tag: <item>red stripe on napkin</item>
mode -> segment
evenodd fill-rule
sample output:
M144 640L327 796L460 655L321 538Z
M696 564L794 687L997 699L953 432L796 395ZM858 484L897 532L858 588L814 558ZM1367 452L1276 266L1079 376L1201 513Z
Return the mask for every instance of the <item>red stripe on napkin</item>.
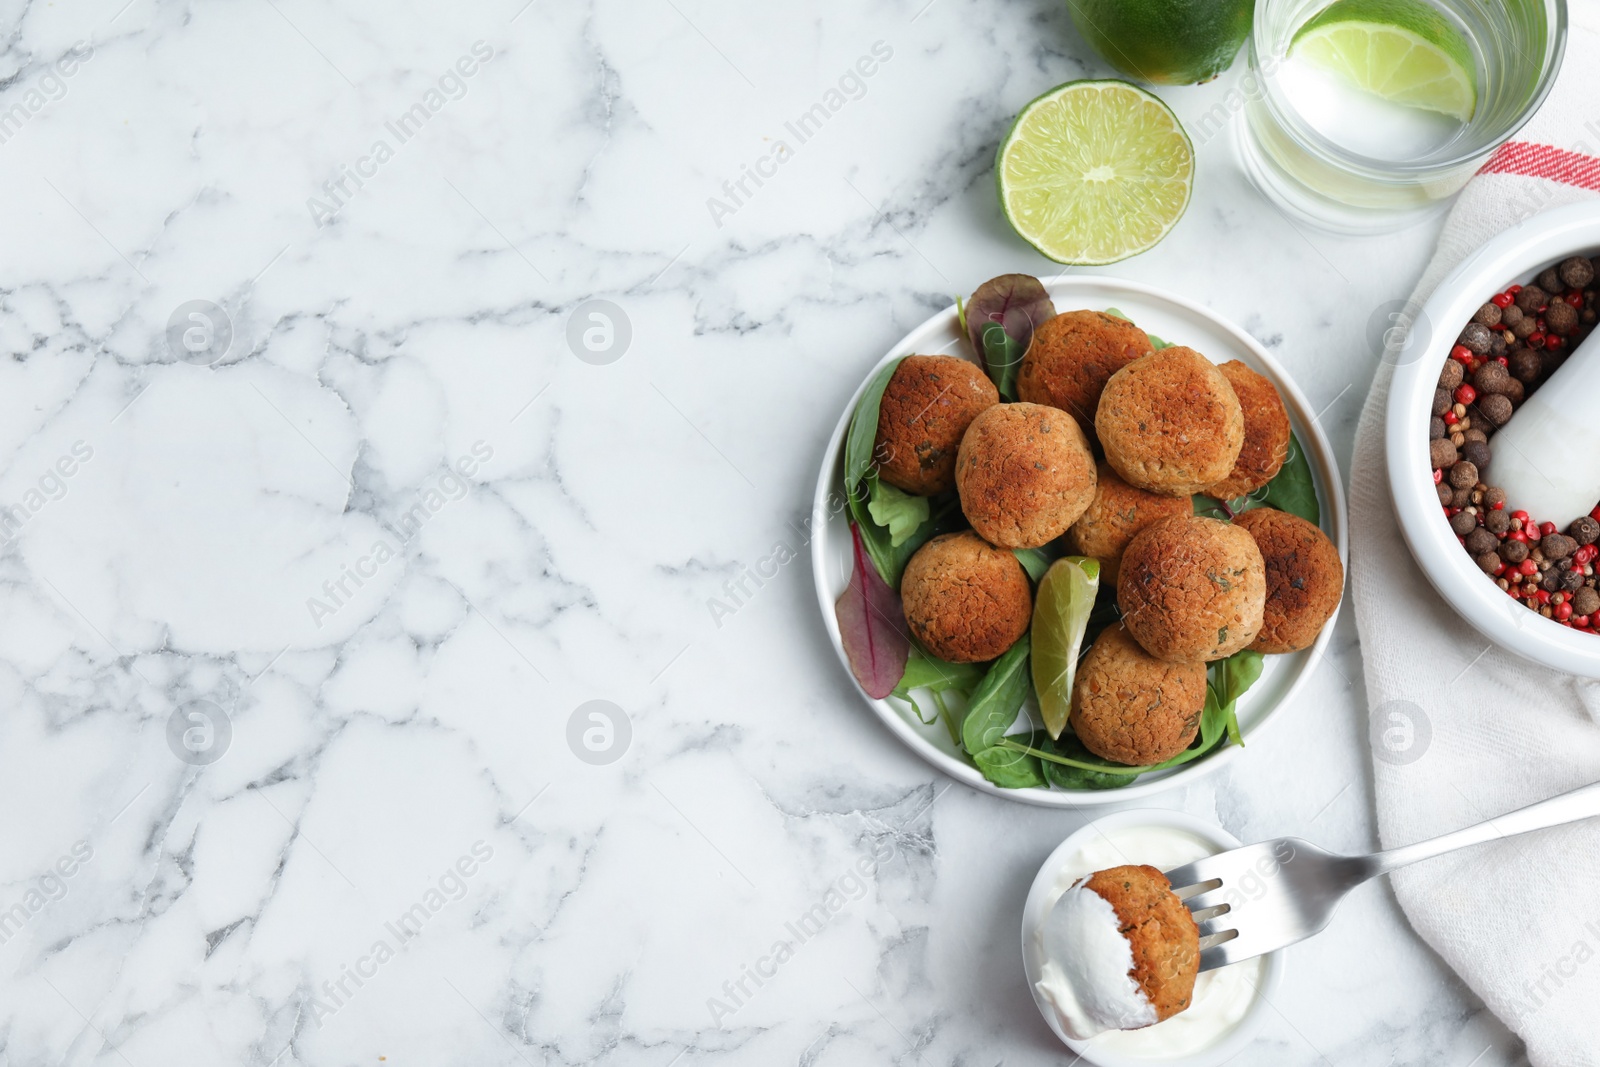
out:
M1600 191L1600 159L1580 153L1539 144L1512 142L1500 146L1481 169L1480 174L1502 173L1543 178L1590 190Z

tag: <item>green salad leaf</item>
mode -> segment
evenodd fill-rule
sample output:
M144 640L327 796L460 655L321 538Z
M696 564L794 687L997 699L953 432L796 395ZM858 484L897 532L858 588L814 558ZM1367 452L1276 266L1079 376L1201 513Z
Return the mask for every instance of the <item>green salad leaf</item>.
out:
M874 522L888 530L891 547L899 548L930 518L929 498L913 495L874 478L871 483L867 510Z
M961 733L963 749L973 757L994 746L1016 719L1022 708L1031 686L1031 675L1027 668L1030 645L1029 637L1025 634L1017 643L992 663L982 681L972 693Z
M1052 557L1041 548L1013 549L1013 554L1021 564L1031 580L1036 583L1040 580L1049 568L1053 561Z

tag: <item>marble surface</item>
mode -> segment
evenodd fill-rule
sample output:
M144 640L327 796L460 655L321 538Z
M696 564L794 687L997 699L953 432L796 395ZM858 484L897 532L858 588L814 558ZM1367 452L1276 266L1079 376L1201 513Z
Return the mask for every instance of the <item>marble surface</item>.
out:
M991 156L1009 116L1053 84L1102 73L1055 0L744 4L720 0L476 3L106 0L12 3L0 52L0 339L0 526L0 811L0 1059L9 1064L1046 1064L1066 1061L1023 987L1016 923L1034 869L1085 816L1023 807L954 786L902 749L859 703L824 639L799 530L825 437L865 370L908 329L994 273L1054 270L1009 233L994 204ZM1407 292L1429 252L1436 226L1354 241L1296 229L1246 185L1225 131L1200 143L1196 199L1168 241L1108 272L1183 292L1240 323L1272 349L1314 401L1344 463L1372 366L1368 320ZM1411 933L1382 884L1348 900L1330 933L1299 947L1250 1064L1513 1064L1520 1048ZM1347 616L1313 686L1227 770L1154 802L1212 818L1246 840L1294 832L1337 850L1375 845L1359 651ZM845 898L833 918L732 1012L711 1004L830 891ZM1164 94L1192 127L1238 72L1216 85ZM820 101L829 117L789 132Z

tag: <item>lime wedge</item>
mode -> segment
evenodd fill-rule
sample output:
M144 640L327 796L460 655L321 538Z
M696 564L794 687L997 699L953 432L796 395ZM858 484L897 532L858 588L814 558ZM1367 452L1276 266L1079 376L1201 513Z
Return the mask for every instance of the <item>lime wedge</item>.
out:
M1068 82L1037 98L1021 111L999 147L996 170L1001 210L1016 232L1048 258L1067 264L1096 265L1118 261L1153 247L1172 229L1189 203L1194 169L1193 146L1172 111L1156 96L1120 80Z
M1052 564L1037 588L1031 630L1032 651L1031 668L1044 724L1052 739L1059 738L1067 722L1079 651L1098 591L1100 567L1098 560L1085 557L1065 557Z
M1477 101L1475 65L1467 39L1438 11L1421 0L1337 0L1301 27L1292 40L1288 56L1337 75L1359 89L1400 104L1442 113L1467 123L1473 116Z

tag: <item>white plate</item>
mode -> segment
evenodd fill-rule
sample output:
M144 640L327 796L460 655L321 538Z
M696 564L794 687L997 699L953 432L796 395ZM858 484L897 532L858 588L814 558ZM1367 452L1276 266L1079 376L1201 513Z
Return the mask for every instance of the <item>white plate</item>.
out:
M1526 285L1536 274L1574 254L1592 254L1600 245L1600 205L1586 201L1543 212L1495 236L1439 283L1417 318L1399 353L1388 400L1386 434L1387 464L1395 508L1405 540L1430 584L1468 623L1497 644L1533 662L1576 675L1600 679L1600 636L1570 629L1537 614L1506 595L1462 548L1440 508L1431 474L1428 435L1430 404L1442 367L1460 331L1487 298L1515 283Z
M1124 828L1153 827L1185 831L1207 844L1212 855L1242 846L1240 841L1222 828L1186 813L1161 809L1136 809L1112 813L1089 823L1064 840L1044 862L1031 885L1022 915L1022 954L1027 985L1045 1022L1061 1041L1086 1062L1103 1067L1212 1067L1228 1062L1254 1040L1269 1014L1276 1012L1271 1006L1284 981L1285 950L1265 954L1257 995L1238 1022L1210 1046L1192 1054L1159 1058L1106 1050L1100 1040L1083 1041L1072 1038L1063 1030L1057 1014L1038 989L1042 960L1030 935L1044 920L1048 906L1058 898L1054 891L1064 865L1092 840ZM1148 862L1138 855L1127 857L1129 863Z
M1323 528L1346 558L1347 520L1340 479L1332 451L1305 397L1271 356L1248 334L1197 304L1150 286L1108 277L1070 276L1045 283L1058 311L1115 308L1164 341L1191 347L1218 363L1237 358L1274 383L1285 403L1296 435L1306 452L1317 486ZM821 464L812 511L812 557L815 586L824 623L843 668L850 673L837 622L834 604L849 582L852 556L848 512L842 505L842 447L849 420L867 384L886 362L910 354L950 354L972 359L969 342L961 332L954 305L918 326L869 370L844 411L830 439ZM1011 799L1044 806L1066 807L1127 802L1188 783L1236 758L1241 750L1234 745L1172 770L1144 775L1132 785L1113 790L1001 789L987 782L952 742L943 723L922 724L909 706L895 699L873 700L856 686L867 706L913 751L940 770L971 787ZM1311 648L1294 654L1266 657L1262 678L1240 699L1237 714L1246 742L1305 684L1332 636L1332 618ZM1031 703L1024 714L1038 715Z

